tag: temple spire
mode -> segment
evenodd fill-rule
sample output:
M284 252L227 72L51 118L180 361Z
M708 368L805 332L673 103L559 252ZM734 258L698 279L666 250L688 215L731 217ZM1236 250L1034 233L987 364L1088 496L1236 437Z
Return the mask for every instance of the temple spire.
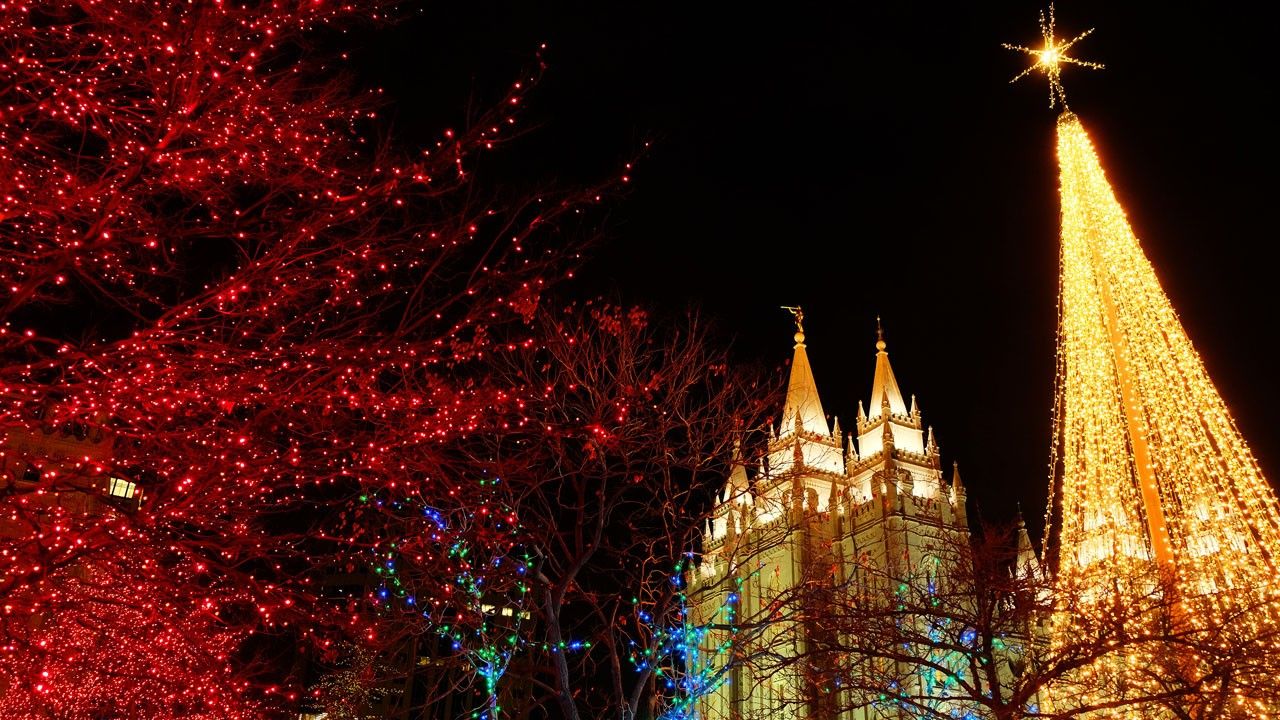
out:
M789 432L798 425L803 431L829 436L831 432L822 407L810 363L807 355L803 325L803 311L798 307L783 307L794 314L796 327L794 352L783 415L783 432Z
M1019 504L1016 517L1016 568L1018 575L1024 578L1039 578L1040 570L1039 560L1035 552L1028 533L1021 509Z
M876 344L877 354L876 365L871 396L871 404L872 410L869 419L875 419L881 417L883 413L881 399L887 396L889 409L894 414L906 415L908 412L888 358L883 332L879 317L877 317L877 340Z
M749 480L745 468L745 461L743 457L741 445L741 437L735 437L731 471L725 490L725 502L733 502L744 503L749 501Z
M958 524L963 525L967 524L967 497L964 485L961 479L958 467L958 462L953 462L953 470L951 484L951 501L953 505L956 521Z

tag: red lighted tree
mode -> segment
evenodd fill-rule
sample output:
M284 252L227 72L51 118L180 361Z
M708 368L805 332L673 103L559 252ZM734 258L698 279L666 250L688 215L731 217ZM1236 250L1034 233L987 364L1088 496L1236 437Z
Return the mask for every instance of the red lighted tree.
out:
M234 667L233 654L247 638L248 628L221 616L227 607L248 600L233 590L207 593L201 606L153 593L150 582L159 564L134 558L105 569L83 562L74 573L51 573L37 622L8 625L8 639L20 650L6 657L5 679L26 681L0 695L0 717L144 717L253 718L266 708L246 695L243 674Z
M381 629L353 585L344 596L333 577L360 577L382 538L379 504L412 494L446 515L464 510L481 490L450 449L461 439L495 430L510 417L519 394L489 377L487 363L524 331L503 324L532 311L544 286L564 274L576 250L564 238L602 189L518 197L487 196L471 180L473 155L499 145L515 126L525 86L517 82L491 112L425 150L402 153L372 141L378 120L372 93L357 92L342 78L342 56L319 53L354 22L386 19L378 3L56 1L0 7L0 257L0 421L4 474L0 482L0 687L9 716L99 717L105 706L138 718L194 714L210 706L218 717L267 714L291 700L300 682L288 670L299 649L332 650L342 637L377 643Z

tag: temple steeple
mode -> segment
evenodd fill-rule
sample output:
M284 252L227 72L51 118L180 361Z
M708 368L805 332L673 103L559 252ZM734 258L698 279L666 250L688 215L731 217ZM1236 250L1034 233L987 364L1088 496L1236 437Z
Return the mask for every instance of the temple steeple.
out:
M951 482L951 501L953 505L957 522L963 525L967 523L967 493L959 472L958 466L958 462L953 462L953 470Z
M803 325L803 313L799 308L795 308L796 325L795 342L788 386L781 427L782 432L794 431L797 421L802 431L826 435L831 434L819 396L811 366L807 355Z
M749 502L749 480L747 474L741 446L741 438L737 437L734 441L734 453L731 463L732 467L730 475L724 491L723 502L734 502L740 504Z
M1019 505L1016 517L1016 561L1015 565L1016 573L1021 577L1028 579L1041 579L1041 566L1030 539L1021 510Z
M876 365L871 395L871 403L872 413L868 419L873 420L881 416L882 412L882 405L880 401L883 396L888 396L888 406L892 413L902 415L909 414L889 361L882 327L877 316L877 340L876 344L877 354Z
M768 447L768 473L770 477L762 488L767 496L779 495L783 489L783 476L796 473L808 476L804 483L806 488L818 488L819 502L825 509L831 478L845 473L843 446L840 439L828 425L807 353L803 323L804 315L799 307L786 307L795 316L796 328L792 362L783 412L776 437L771 438Z
M859 455L865 459L890 445L895 449L923 456L926 451L921 420L916 402L913 395L911 410L907 407L890 363L882 325L877 317L876 363L870 400L867 406L871 411L864 415L861 401L859 401L858 443ZM886 443L884 438L891 438L891 443Z
M735 535L737 528L735 524L735 515L742 515L753 503L750 487L750 481L746 471L740 436L735 438L730 474L724 487L719 494L717 505L711 517L708 540L721 540Z

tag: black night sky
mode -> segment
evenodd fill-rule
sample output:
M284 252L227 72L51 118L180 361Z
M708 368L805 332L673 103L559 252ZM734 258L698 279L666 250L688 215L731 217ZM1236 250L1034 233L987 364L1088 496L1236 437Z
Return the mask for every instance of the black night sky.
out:
M397 131L411 141L463 120L462 108L497 98L545 41L548 71L528 117L540 126L507 152L523 181L586 182L611 174L648 139L655 144L638 168L632 193L612 204L605 240L575 293L606 293L676 312L692 304L714 319L745 361L779 367L790 355L791 320L779 305L804 305L811 356L826 410L849 419L871 390L875 315L883 316L891 356L904 393L914 393L949 462L958 459L978 511L988 520L1008 519L1019 500L1036 526L1044 504L1054 341L1058 219L1053 119L1042 77L1006 84L1029 60L999 47L1002 41L1036 45L1038 3L563 3L500 2L429 8L404 25L370 34L352 61L361 74L387 90ZM1280 396L1273 360L1275 167L1280 156L1274 125L1274 18L1202 4L1067 2L1056 7L1060 36L1097 27L1076 54L1108 65L1100 72L1068 68L1063 77L1072 104L1094 139L1115 188L1188 331L1270 478L1280 477L1280 446L1271 424Z

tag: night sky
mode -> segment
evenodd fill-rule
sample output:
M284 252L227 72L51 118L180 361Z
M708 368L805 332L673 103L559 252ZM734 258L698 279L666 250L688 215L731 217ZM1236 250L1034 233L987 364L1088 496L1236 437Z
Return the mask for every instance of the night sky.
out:
M874 366L874 317L883 316L890 354L904 393L917 395L926 422L934 427L947 465L958 459L977 510L988 520L1007 520L1019 500L1036 526L1044 504L1052 385L1058 233L1054 120L1042 77L1006 84L1030 59L1000 48L1000 42L1038 45L1037 3L564 3L496 2L430 8L404 25L362 36L352 62L362 79L386 88L398 139L415 143L464 120L464 111L498 97L545 41L548 70L527 117L539 127L508 151L501 176L511 183L586 182L609 176L651 139L630 194L612 203L603 243L571 292L581 297L603 292L673 312L696 306L733 339L739 358L780 370L790 355L792 322L779 305L805 306L810 353L824 406L850 424L859 399L867 400ZM1274 208L1280 147L1275 134L1274 17L1168 4L1066 1L1057 5L1059 36L1097 27L1074 54L1108 65L1103 72L1069 68L1063 73L1069 99L1094 139L1117 194L1195 344L1270 478L1280 478L1280 444L1271 423L1280 399L1275 362Z

